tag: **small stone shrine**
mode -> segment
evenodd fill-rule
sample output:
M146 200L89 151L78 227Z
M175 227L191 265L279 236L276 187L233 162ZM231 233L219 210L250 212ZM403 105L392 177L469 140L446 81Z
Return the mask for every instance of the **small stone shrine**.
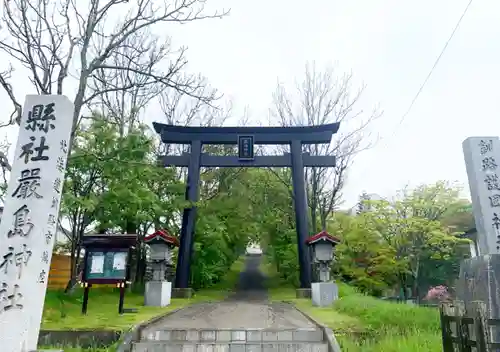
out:
M323 231L309 238L306 242L308 246L312 249L312 263L317 272L317 276L320 282L313 282L311 285L312 302L314 306L318 306L323 307L331 305L338 297L338 288L335 282L330 281L330 265L334 258L334 248L340 241L337 237L330 235L325 231Z
M145 237L144 242L149 245L150 251L150 260L152 272L152 279L146 283L145 292L145 306L152 306L163 307L170 304L172 288L172 283L166 279L167 273L172 264L172 248L180 246L177 238L168 234L165 230L159 230L154 233Z
M465 260L461 263L460 274L456 290L458 300L463 302L467 315L474 316L476 313L477 302L484 304L488 319L500 319L500 192L500 180L498 175L500 159L500 141L498 137L469 137L463 143L463 149L471 196L473 212L477 231L477 256ZM500 327L495 326L491 328L491 342L500 342Z

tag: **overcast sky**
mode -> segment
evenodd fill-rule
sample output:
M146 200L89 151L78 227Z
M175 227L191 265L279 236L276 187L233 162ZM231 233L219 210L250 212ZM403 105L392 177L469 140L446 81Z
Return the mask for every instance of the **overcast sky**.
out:
M400 121L447 40L469 0L421 0L417 1L385 0L316 0L310 1L286 0L208 0L210 8L231 8L231 15L223 19L192 23L166 29L173 38L173 45L188 45L189 70L203 74L233 102L235 117L248 105L252 121L267 121L271 98L278 78L293 87L294 81L302 78L306 62L315 62L318 69L336 63L339 75L352 69L358 87L364 82L367 86L358 108L368 111L378 103L385 113L371 129L383 138L374 148L359 156L350 172L345 192L346 206L351 206L363 190L389 197L407 184L431 183L441 179L467 183L461 143L467 136L498 135L500 124L500 100L498 87L500 80L500 0L475 0L441 61L411 111L400 126ZM1 92L0 103L8 103ZM16 89L23 92L19 84ZM161 120L151 117L147 120Z
M382 141L357 159L350 173L345 193L346 205L352 205L363 190L389 197L407 184L431 183L441 179L467 183L461 143L466 137L476 135L498 135L500 124L500 2L496 0L473 1L459 29L413 108L400 126L400 121L451 33L469 0L423 0L415 1L381 0L317 0L313 1L257 0L210 0L211 6L231 8L231 15L226 19L183 26L173 39L189 46L190 67L206 74L215 85L230 96L237 107L249 106L252 117L266 119L277 77L293 86L293 79L301 79L306 61L315 61L318 68L336 62L341 70L351 70L360 85L362 81L367 85L361 105L366 112L378 103L385 113L373 128L382 136Z

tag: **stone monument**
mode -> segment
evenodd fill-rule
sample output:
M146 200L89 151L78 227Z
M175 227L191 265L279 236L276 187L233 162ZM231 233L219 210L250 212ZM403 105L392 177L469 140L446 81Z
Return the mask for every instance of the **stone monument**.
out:
M463 143L463 149L468 177L474 216L477 232L477 256L466 260L461 265L459 280L457 284L457 298L464 303L467 314L476 314L474 301L482 301L485 305L488 318L495 319L500 319L500 181L499 177L500 147L500 141L498 137L469 137ZM490 332L491 342L500 342L500 327L494 327Z
M338 288L335 282L330 281L330 265L334 257L334 248L340 241L337 237L330 235L325 231L323 231L309 238L306 242L309 247L312 248L312 262L318 272L319 282L313 282L311 285L312 302L314 306L318 306L323 307L331 305L338 297Z
M166 277L169 268L172 264L172 249L179 245L178 239L175 237L170 235L164 230L159 230L144 239L144 242L149 245L150 251L150 257L152 268L152 277L150 281L146 282L145 291L145 305L148 306L164 307L170 304L172 289L172 283L168 281Z
M27 95L23 109L16 149L14 154L10 178L4 200L4 206L0 227L0 344L2 352L23 352L36 350L49 274L53 248L56 236L60 204L71 137L73 114L73 105L67 97L60 95Z

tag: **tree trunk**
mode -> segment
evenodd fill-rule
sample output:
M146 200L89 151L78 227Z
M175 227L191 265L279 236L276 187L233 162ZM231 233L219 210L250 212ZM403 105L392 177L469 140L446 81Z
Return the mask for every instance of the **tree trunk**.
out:
M130 288L134 287L138 279L138 273L140 265L141 257L141 243L138 237L137 241L136 246L134 253L130 259L131 264L130 273L130 279L131 283ZM131 235L137 235L138 231L137 225L134 219L127 219L125 227L125 233Z
M82 269L82 267L80 259L81 249L81 245L78 243L76 246L74 251L71 256L70 271L70 279L68 282L64 291L66 293L73 291L75 287L76 287L78 283L78 279L80 272Z
M416 303L420 303L420 264L421 266L420 258L417 258L417 261L415 270L413 274L414 278L413 283L413 294L416 300Z
M64 292L67 293L71 291L75 288L78 283L77 280L80 268L81 241L80 241L83 234L83 224L78 224L73 227L72 232L71 244L70 263L70 278L65 288Z
M322 231L326 231L327 229L327 214L326 214L322 212L320 215L321 221L321 223ZM313 232L316 233L316 232L317 231Z
M399 279L400 283L400 292L401 290L403 294L402 297L405 302L408 298L407 296L406 283L406 275L402 274L401 274Z

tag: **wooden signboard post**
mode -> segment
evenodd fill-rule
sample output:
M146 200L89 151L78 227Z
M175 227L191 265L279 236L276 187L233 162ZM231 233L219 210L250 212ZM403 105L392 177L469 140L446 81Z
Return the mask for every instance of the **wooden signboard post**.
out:
M82 284L84 288L84 294L82 306L82 314L86 314L88 305L89 292L92 285L103 284L115 284L120 288L119 309L118 307L119 314L123 314L124 310L123 308L125 291L130 278L130 265L131 251L134 247L137 241L137 235L98 235L94 236L85 236L83 240L83 245L85 249L84 265L82 279Z

